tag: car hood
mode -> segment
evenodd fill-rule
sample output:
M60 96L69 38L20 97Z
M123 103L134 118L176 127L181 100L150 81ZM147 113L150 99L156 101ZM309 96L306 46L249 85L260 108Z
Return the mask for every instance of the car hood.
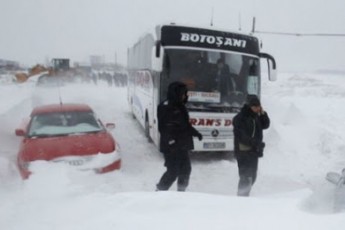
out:
M21 150L19 154L21 159L26 161L41 160L53 160L51 159L67 156L80 156L91 155L101 153L107 153L115 151L115 142L111 135L106 132L101 132L103 133L92 134L74 135L53 137L39 138L28 138L23 140L22 146Z

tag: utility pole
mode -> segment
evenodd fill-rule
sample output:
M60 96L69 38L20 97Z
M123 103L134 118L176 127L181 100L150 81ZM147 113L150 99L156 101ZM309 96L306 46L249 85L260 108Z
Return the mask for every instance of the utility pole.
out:
M254 17L253 16L252 29L252 34L256 33L255 32L255 28L256 24L255 26L256 22L256 18Z
M241 13L239 13L239 30L240 32L242 30L241 25L242 27L241 22Z

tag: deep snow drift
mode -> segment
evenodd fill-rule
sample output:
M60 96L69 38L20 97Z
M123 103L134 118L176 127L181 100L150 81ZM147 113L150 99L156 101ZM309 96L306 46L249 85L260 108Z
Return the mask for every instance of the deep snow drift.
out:
M29 115L32 105L31 96L35 89L33 81L18 85L0 85L0 229L33 229L37 230L54 229L163 229L301 229L343 229L345 225L345 213L332 213L334 186L325 180L325 176L328 171L339 171L345 167L345 141L343 115L345 111L345 76L330 74L301 74L287 73L280 74L277 82L269 82L264 79L262 90L262 103L271 118L272 125L265 133L266 148L264 158L260 160L258 178L250 198L235 197L238 179L236 162L212 157L208 160L202 159L194 159L190 185L187 193L177 193L175 185L167 192L154 192L155 185L164 170L162 157L155 147L146 141L141 127L131 116L127 103L127 92L125 88L109 87L105 84L93 85L67 85L60 89L64 102L84 102L89 104L105 122L115 122L116 127L112 134L120 144L123 162L122 170L103 175L96 175L90 172L80 172L72 170L65 165L40 162L33 164L34 175L28 180L24 182L20 179L14 163L20 138L14 135L14 130L19 124L22 118ZM44 98L52 101L57 98Z

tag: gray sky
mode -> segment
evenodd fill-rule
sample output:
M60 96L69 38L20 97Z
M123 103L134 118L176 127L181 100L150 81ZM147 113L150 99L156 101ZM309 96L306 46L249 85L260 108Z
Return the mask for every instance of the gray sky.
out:
M250 32L252 25L252 16L257 17L256 29L261 30L306 33L345 33L345 0L192 0L173 0L169 1L157 0L0 0L0 58L15 60L27 65L43 63L46 58L61 57L67 57L75 61L88 61L88 55L104 55L107 61L114 61L116 52L118 62L126 64L126 51L141 35L151 30L158 24L174 22L203 26L209 26L213 8L214 14L213 20L215 27L236 31L239 27L239 15L241 15L241 24L242 32ZM345 37L289 37L256 34L264 42L262 51L270 53L276 58L279 70L283 71L296 70L301 71L319 69L338 69L345 70Z

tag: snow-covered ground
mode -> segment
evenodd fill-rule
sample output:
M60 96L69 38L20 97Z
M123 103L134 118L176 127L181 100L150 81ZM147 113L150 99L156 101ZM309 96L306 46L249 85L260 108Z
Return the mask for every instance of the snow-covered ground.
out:
M97 85L67 85L61 88L62 98L65 102L85 102L91 105L104 122L113 122L117 125L113 132L114 136L120 144L123 162L122 170L102 175L71 170L67 166L43 162L33 164L34 175L28 180L22 182L14 164L20 138L14 135L14 130L25 116L28 116L32 108L31 96L35 90L33 82L16 85L0 85L0 229L20 230L25 229L45 230L50 229L68 230L109 229L208 229L282 229L329 230L345 229L345 212L333 213L333 200L334 186L325 180L325 176L328 171L340 171L345 165L345 123L343 119L345 112L345 76L335 74L297 73L280 74L277 82L263 81L262 103L272 120L271 127L265 133L266 148L264 158L260 159L258 179L249 198L235 197L238 179L236 162L213 157L208 160L202 159L193 159L190 185L187 193L177 193L174 185L169 192L154 192L155 185L164 171L162 156L153 145L146 141L143 130L131 115L127 103L127 92L125 88L108 87L105 83Z

